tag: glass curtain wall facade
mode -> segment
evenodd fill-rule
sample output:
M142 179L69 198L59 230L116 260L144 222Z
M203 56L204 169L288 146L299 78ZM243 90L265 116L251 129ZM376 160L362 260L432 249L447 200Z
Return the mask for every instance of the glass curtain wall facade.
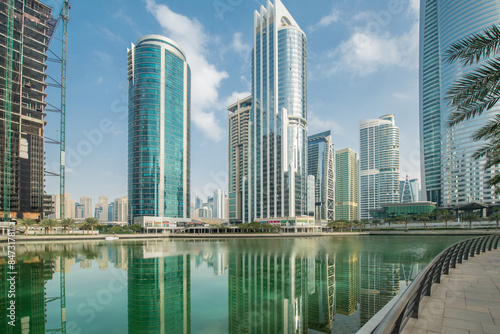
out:
M395 126L395 120L394 115L386 115L377 119L360 121L360 218L365 219L370 218L370 210L378 209L380 203L395 203L399 202L399 128Z
M227 107L229 114L228 122L229 134L228 139L229 155L228 160L229 164L228 168L229 174L229 192L228 196L229 208L229 222L233 224L242 222L243 210L242 204L246 202L244 197L245 193L244 190L247 186L248 182L246 176L248 175L249 137L250 116L252 107L252 97L248 96ZM246 206L246 215L248 218L248 206Z
M400 189L399 187L400 201L398 202L403 203L417 202L420 200L419 195L419 183L418 179L412 179L410 180L406 174L406 178L405 181L400 181Z
M491 119L500 109L498 105L482 115L450 128L447 124L451 109L444 100L446 93L454 82L473 67L465 69L458 63L446 64L440 57L451 44L471 34L480 32L500 21L500 2L493 0L466 0L462 1L444 0L428 0L421 2L421 27L420 76L421 106L420 110L421 138L424 145L424 151L422 155L422 193L426 195L426 199L443 206L458 205L474 201L478 201L491 204L500 202L500 197L494 195L494 189L485 184L499 168L484 170L484 159L474 160L472 154L485 143L470 140L473 133ZM437 174L437 166L438 161L440 169Z
M441 125L441 97L440 80L441 64L438 29L438 19L437 6L438 0L423 0L421 4L420 37L420 123L421 161L422 193L429 201L441 203Z
M335 194L334 155L331 131L327 131L314 135L308 137L308 174L314 176L315 183L314 186L314 212L316 220L327 221L335 220Z
M359 219L359 179L357 153L353 150L348 148L335 151L335 160L336 168L335 173L336 177L335 182L335 219L342 220L354 220Z
M254 16L255 35L252 56L252 104L250 142L250 166L248 176L247 200L248 216L242 219L247 222L255 218L298 217L307 215L307 65L306 36L281 2L276 0L274 5L269 1L266 8L262 5L259 12L255 11Z
M129 111L128 122L128 179L129 223L133 223L135 218L143 216L186 218L190 218L190 108L191 76L184 52L175 42L162 36L154 35L146 35L128 50Z

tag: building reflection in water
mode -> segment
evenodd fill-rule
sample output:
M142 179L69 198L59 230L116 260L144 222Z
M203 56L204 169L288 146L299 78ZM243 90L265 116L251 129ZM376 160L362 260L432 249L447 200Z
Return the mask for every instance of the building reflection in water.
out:
M403 264L375 250L362 250L357 241L343 247L318 249L314 247L318 240L303 240L299 242L283 240L262 244L257 240L239 241L232 244L209 242L192 243L176 241L152 241L109 244L95 243L60 245L31 246L18 252L16 291L16 327L34 333L44 333L54 328L47 328L46 307L57 308L65 287L61 285L61 296L46 296L45 289L46 282L53 279L53 272L70 277L71 267L77 266L77 271L92 267L95 260L99 269L112 271L112 267L124 270L128 307L128 333L191 333L191 277L201 263L206 263L215 276L228 275L227 295L219 298L228 298L228 332L233 334L248 333L314 333L355 332L362 326L416 276L423 264ZM0 308L7 310L7 252L0 245ZM0 318L0 333L9 333L6 315Z
M191 305L190 286L191 280L190 255L165 256L153 247L144 246L129 248L128 265L128 325L129 333L191 333Z
M327 333L331 333L333 320L335 313L336 284L336 270L335 255L322 254L315 257L312 262L313 264L312 271L313 277L310 276L309 283L313 282L313 288L309 290L308 301L308 328Z
M38 255L30 257L24 257L18 260L13 271L8 268L8 257L0 257L0 308L7 313L0 318L0 333L20 332L25 333L46 333L45 284L46 281L52 279L54 268L54 262L41 259ZM15 299L8 298L8 292L11 284L6 280L10 277L9 272L16 272L15 289ZM9 307L10 300L15 300L15 327L8 325L9 320L7 308Z
M257 252L230 252L229 259L229 333L307 333L307 273L307 259L299 257L294 254L281 255Z
M360 290L360 320L362 326L391 300L395 296L399 293L400 275L400 263L386 263L382 261L382 255L369 253L361 257Z

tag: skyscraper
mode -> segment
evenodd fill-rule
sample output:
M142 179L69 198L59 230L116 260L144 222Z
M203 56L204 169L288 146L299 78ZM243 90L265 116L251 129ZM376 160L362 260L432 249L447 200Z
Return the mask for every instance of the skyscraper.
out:
M84 210L83 217L81 218L93 217L92 210L92 198L90 197L82 196L84 197L80 197L80 204L84 206Z
M500 2L493 0L466 0L462 1L444 0L421 0L420 41L420 133L423 151L421 157L422 192L425 200L436 202L441 206L459 205L471 200L489 203L498 203L500 199L486 183L499 168L483 171L484 159L476 160L472 158L472 153L485 143L471 141L472 134L500 111L498 104L483 115L449 128L447 122L451 109L444 99L453 82L463 75L464 70L461 64L457 62L450 64L443 62L442 56L451 44L473 33L477 33L494 24L498 24L500 17Z
M229 223L241 223L243 214L243 205L246 201L244 189L248 189L248 181L247 177L248 173L249 143L249 133L250 119L252 107L252 96L241 99L227 107L229 114L228 120L229 124L229 169ZM245 217L248 217L248 204L245 207Z
M114 199L113 217L112 221L123 222L127 222L128 220L128 198L129 197L125 196L123 197Z
M315 216L316 220L320 220L325 222L330 221L335 219L335 194L334 155L331 131L326 131L308 137L308 174L314 176L315 180L314 198L315 208Z
M128 49L129 110L128 177L129 223L133 223L136 217L150 216L188 219L190 215L190 127L191 112L190 107L191 81L190 68L186 61L185 53L175 42L162 36L154 35L147 35L138 40L137 44Z
M399 190L400 199L399 202L402 203L418 202L420 200L419 197L419 184L418 179L412 179L410 180L406 174L406 178L404 181L400 181L400 185Z
M249 152L248 190L246 189L245 203L248 207L248 215L243 218L244 223L256 219L264 219L284 217L306 217L307 213L307 63L306 36L280 0L276 0L274 5L268 0L267 7L261 6L260 12L254 12L254 44L252 54L252 104Z
M76 205L75 201L71 200L70 195L71 194L65 193L63 199L64 210L66 218L76 218ZM55 210L55 219L62 219L60 210L61 196L57 193L55 196L54 194Z
M335 172L336 176L335 183L335 218L339 220L352 220L359 219L359 180L357 155L355 151L349 148L339 150L335 151L335 160L336 168Z
M0 219L4 220L4 212L10 212L10 217L42 219L43 211L44 179L44 143L46 95L45 91L46 87L47 52L56 21L52 17L52 9L39 1L25 0L14 0L14 8L9 6L7 1L0 1L0 30L2 37L0 41Z
M96 210L96 212L99 212L99 217L94 217L98 219L101 221L112 221L112 217L109 217L109 213L108 208L109 208L108 197L104 195L100 195L99 198L98 202L95 206Z
M395 126L395 120L394 115L385 115L378 119L364 120L360 121L360 219L370 218L370 210L379 208L379 203L395 203L399 202L399 128Z
M214 191L213 202L213 213L212 217L222 219L227 217L224 217L225 209L225 195L223 190L221 189L217 189Z

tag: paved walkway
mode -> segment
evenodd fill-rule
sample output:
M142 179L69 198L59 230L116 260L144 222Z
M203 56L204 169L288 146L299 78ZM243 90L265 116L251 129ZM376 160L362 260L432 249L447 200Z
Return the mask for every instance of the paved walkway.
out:
M450 275L443 275L440 284L434 284L431 296L422 298L418 319L410 319L406 325L402 333L407 334L439 333L460 334L490 333L500 334L500 248L476 256L458 265L456 269L450 269Z

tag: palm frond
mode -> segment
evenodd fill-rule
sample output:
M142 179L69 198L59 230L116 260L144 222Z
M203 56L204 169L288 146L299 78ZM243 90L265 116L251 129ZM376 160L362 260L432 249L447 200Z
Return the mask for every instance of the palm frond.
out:
M497 187L500 183L500 174L497 174L492 177L492 178L487 181L487 184L490 186L494 186L496 187L495 192L495 196L496 195L500 194L500 187Z
M487 140L491 139L498 138L500 137L500 114L496 114L495 116L482 127L476 131L472 137L473 141Z
M494 25L492 27L488 28L480 33L472 34L472 35L452 44L444 53L444 61L447 63L451 63L458 60L465 65L468 65L476 63L485 58L500 51L500 29Z
M482 114L486 110L490 109L500 100L500 57L486 62L486 64L468 73L454 83L445 96L445 101L456 111L452 112L448 120L448 126L452 126L466 120Z

